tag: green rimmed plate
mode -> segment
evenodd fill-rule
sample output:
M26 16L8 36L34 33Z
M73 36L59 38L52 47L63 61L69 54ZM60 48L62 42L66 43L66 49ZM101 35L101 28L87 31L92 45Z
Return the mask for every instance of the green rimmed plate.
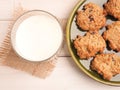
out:
M87 2L92 2L97 4L98 5L102 7L105 2L107 2L107 0L80 0L77 4L73 10L67 23L66 32L66 36L68 48L71 55L74 61L81 70L86 74L95 80L108 85L113 85L120 86L120 74L119 74L114 77L109 81L108 80L104 80L100 75L95 72L91 70L89 66L90 66L90 61L91 63L92 58L89 60L79 60L81 59L77 56L76 49L75 51L72 41L73 43L73 39L75 39L75 38L78 34L83 35L87 32L84 32L78 29L78 28L75 21L76 21L76 12L82 8L84 4L89 3ZM115 53L119 55L120 55L120 53L117 53L113 51L110 51L106 49L104 52L105 53ZM109 24L114 21L109 18L107 20L107 24ZM104 28L100 30L99 33L102 34L105 30L105 28Z

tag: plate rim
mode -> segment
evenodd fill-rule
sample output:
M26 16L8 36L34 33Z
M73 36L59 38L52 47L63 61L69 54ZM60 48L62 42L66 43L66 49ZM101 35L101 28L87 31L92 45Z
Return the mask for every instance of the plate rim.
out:
M81 8L81 5L85 3L87 0L79 0L78 2L73 9L68 19L66 27L66 38L68 50L69 51L72 58L72 59L83 72L90 77L95 80L101 83L108 85L116 86L120 86L120 82L114 81L110 81L102 79L104 80L101 80L93 75L91 75L86 69L85 71L86 68L82 66L80 62L78 61L74 55L74 54L71 48L70 34L71 25L76 11L77 11L80 6Z

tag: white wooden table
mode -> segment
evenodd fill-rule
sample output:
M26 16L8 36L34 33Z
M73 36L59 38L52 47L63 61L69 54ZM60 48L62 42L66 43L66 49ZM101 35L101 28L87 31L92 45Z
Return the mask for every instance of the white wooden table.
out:
M64 48L61 53L58 59L58 63L57 63L56 67L50 76L45 79L41 79L30 75L24 72L20 71L4 66L0 66L0 90L120 90L120 87L118 87L110 86L99 83L94 80L90 78L81 71L76 65L73 61L69 54L65 42L64 44ZM4 30L7 28L8 24L12 19L12 15L15 8L17 8L20 3L22 7L27 9L30 10L36 9L45 10L51 13L57 17L63 19L61 18L67 19L71 11L74 6L79 0L0 0L0 36L2 32L2 30Z

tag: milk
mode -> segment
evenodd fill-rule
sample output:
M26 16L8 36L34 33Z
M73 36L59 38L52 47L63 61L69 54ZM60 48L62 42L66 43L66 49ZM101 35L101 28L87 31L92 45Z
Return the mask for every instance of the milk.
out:
M24 58L24 59L32 61L39 61L46 60L51 57L57 52L61 45L63 38L63 34L60 26L58 22L54 17L47 13L43 12L42 13L38 15L34 15L27 18L21 22L16 30L14 42L14 49L16 50L17 54Z

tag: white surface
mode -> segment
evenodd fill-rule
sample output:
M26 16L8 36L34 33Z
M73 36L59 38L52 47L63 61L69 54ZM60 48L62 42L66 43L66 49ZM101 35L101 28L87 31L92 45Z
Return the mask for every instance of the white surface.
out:
M33 11L26 14L17 21L15 25L17 25L20 21L22 19L26 16L29 16L30 14L31 13L37 13L39 14L35 15L29 17L22 21L18 27L19 28L13 28L17 26L15 26L13 27L12 36L12 43L14 48L19 55L25 59L32 61L40 61L45 60L51 57L57 52L61 45L63 40L63 33L60 25L56 19L54 17L47 13L38 11Z
M11 17L13 13L14 7L14 0L0 0L0 12L1 12L0 16L0 20L9 20L13 17Z
M36 77L34 77L23 72L12 69L7 67L1 66L0 67L0 89L3 90L119 90L120 88L120 87L118 87L108 86L97 82L87 76L78 69L70 57L60 57L58 60L58 62L55 69L50 76L45 79L41 79Z
M74 63L70 57L67 57L68 54L67 49L65 44L64 47L64 51L63 49L60 56L65 56L63 57L59 57L58 62L55 69L50 76L45 79L41 79L27 74L23 72L12 69L8 67L2 66L0 66L0 90L120 90L120 87L117 87L105 85L98 82L90 78L81 71ZM22 7L32 10L30 9L42 9L46 10L50 12L59 18L68 18L69 15L73 7L79 0L15 0L14 4L13 4L13 0L0 0L0 4L6 8L0 8L1 13L0 18L4 19L9 20L10 16L8 13L12 13L13 10L11 6L9 5L14 5L16 9L20 2ZM0 32L4 31L7 26L9 21L0 21ZM3 4L3 2L6 2L6 4ZM9 16L6 16L7 15Z

